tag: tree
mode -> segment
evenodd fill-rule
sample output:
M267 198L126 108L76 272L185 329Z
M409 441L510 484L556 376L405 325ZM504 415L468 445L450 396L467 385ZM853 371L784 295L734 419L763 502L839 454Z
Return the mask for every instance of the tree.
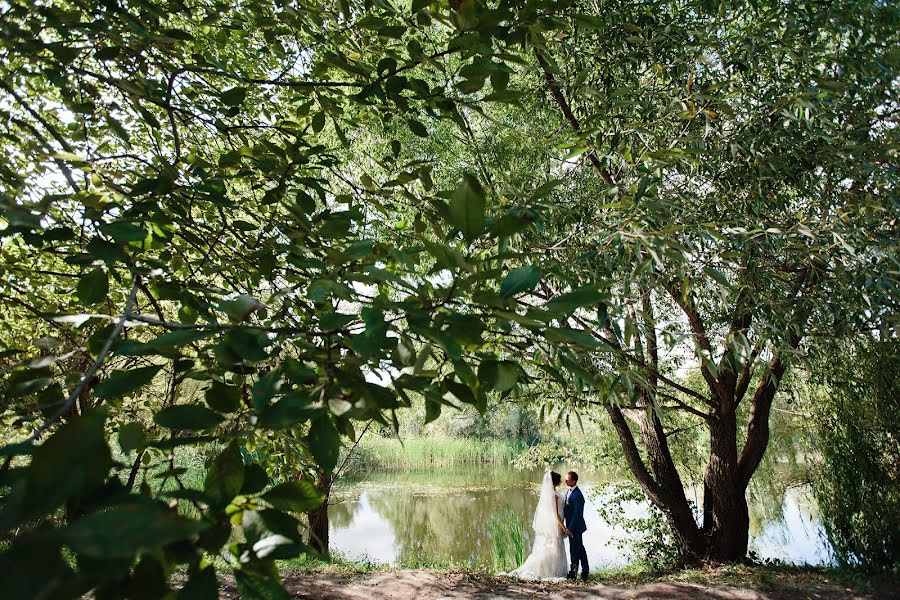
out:
M859 566L869 570L894 569L900 560L900 487L898 481L900 458L896 443L900 430L900 415L897 404L897 385L892 374L898 371L897 339L880 340L869 338L835 348L826 342L813 363L811 404L814 410L819 456L813 487L825 528L837 559L844 565Z
M875 329L883 336L896 335L897 280L896 129L892 124L897 106L896 8L865 2L827 7L767 2L716 8L666 3L610 3L587 15L572 16L563 43L535 43L534 56L565 132L557 137L592 172L562 173L568 201L554 208L541 235L520 241L544 276L534 292L521 301L529 309L523 316L542 321L549 307L570 307L558 328L542 330L551 341L567 341L571 349L542 347L534 362L561 385L574 390L570 407L581 410L597 406L608 413L632 472L648 499L665 513L683 555L730 562L746 556L749 524L745 494L767 447L771 409L784 374L805 353L804 340L821 336L852 336ZM708 431L710 443L704 482L702 522L698 524L669 448L673 412L687 413ZM676 375L679 364L692 359L700 366L706 389L686 387Z

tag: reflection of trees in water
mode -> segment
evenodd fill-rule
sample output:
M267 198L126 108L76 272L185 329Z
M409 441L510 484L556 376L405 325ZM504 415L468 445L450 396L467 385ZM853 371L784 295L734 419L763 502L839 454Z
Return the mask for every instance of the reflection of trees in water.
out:
M768 525L784 523L784 506L789 490L801 491L806 482L806 468L793 461L779 462L773 461L765 461L751 481L748 491L748 500L750 511L750 532L752 536L759 536ZM798 502L805 517L814 518L818 511L812 510L809 501Z
M367 493L371 507L391 524L398 546L398 559L406 563L433 560L466 560L485 565L490 564L492 541L489 528L491 516L509 508L527 523L527 534L531 534L530 521L537 501L536 486L499 487L474 484L470 473L465 487L449 486L439 479L433 489L412 487L385 489L369 489Z
M359 501L355 498L345 497L329 503L328 509L330 526L338 528L345 528L350 526L359 508Z

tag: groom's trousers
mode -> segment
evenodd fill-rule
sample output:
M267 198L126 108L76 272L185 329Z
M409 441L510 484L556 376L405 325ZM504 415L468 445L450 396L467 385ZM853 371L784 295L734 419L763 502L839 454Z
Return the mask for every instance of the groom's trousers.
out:
M579 564L581 562L581 574L586 576L589 572L588 560L586 550L584 546L582 537L584 533L573 533L569 538L571 566L570 573L577 573Z

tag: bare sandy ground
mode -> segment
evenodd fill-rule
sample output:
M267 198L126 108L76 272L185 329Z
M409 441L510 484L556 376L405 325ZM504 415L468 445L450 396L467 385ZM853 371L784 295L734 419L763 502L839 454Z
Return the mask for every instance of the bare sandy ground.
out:
M635 585L609 585L598 582L535 583L514 581L507 578L449 572L434 572L418 570L396 571L343 575L331 573L289 573L284 575L285 586L293 598L324 600L448 600L466 599L487 600L522 600L526 599L567 600L771 600L815 599L828 600L867 600L900 598L900 591L893 585L881 585L865 593L826 583L805 581L778 585L771 589L757 589L753 587L677 582L658 582ZM225 584L220 591L220 599L239 598L233 584Z

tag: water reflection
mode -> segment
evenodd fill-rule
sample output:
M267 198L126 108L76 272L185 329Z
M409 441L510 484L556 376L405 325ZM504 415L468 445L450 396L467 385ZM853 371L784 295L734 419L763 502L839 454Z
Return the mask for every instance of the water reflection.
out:
M492 541L489 527L491 516L510 509L528 525L526 532L531 535L531 521L543 472L470 468L421 472L379 473L369 475L363 481L343 481L338 484L335 504L330 510L332 550L352 559L397 564L453 564L490 569ZM797 487L785 492L776 495L771 488L751 493L751 547L759 556L794 563L822 564L828 561L828 551L814 505ZM625 532L601 519L597 510L602 498L592 498L591 489L606 482L599 476L584 475L581 486L589 500L585 515L588 527L585 543L592 568L625 565L633 558L616 547L625 536ZM625 506L627 516L645 515L646 507L638 502Z

